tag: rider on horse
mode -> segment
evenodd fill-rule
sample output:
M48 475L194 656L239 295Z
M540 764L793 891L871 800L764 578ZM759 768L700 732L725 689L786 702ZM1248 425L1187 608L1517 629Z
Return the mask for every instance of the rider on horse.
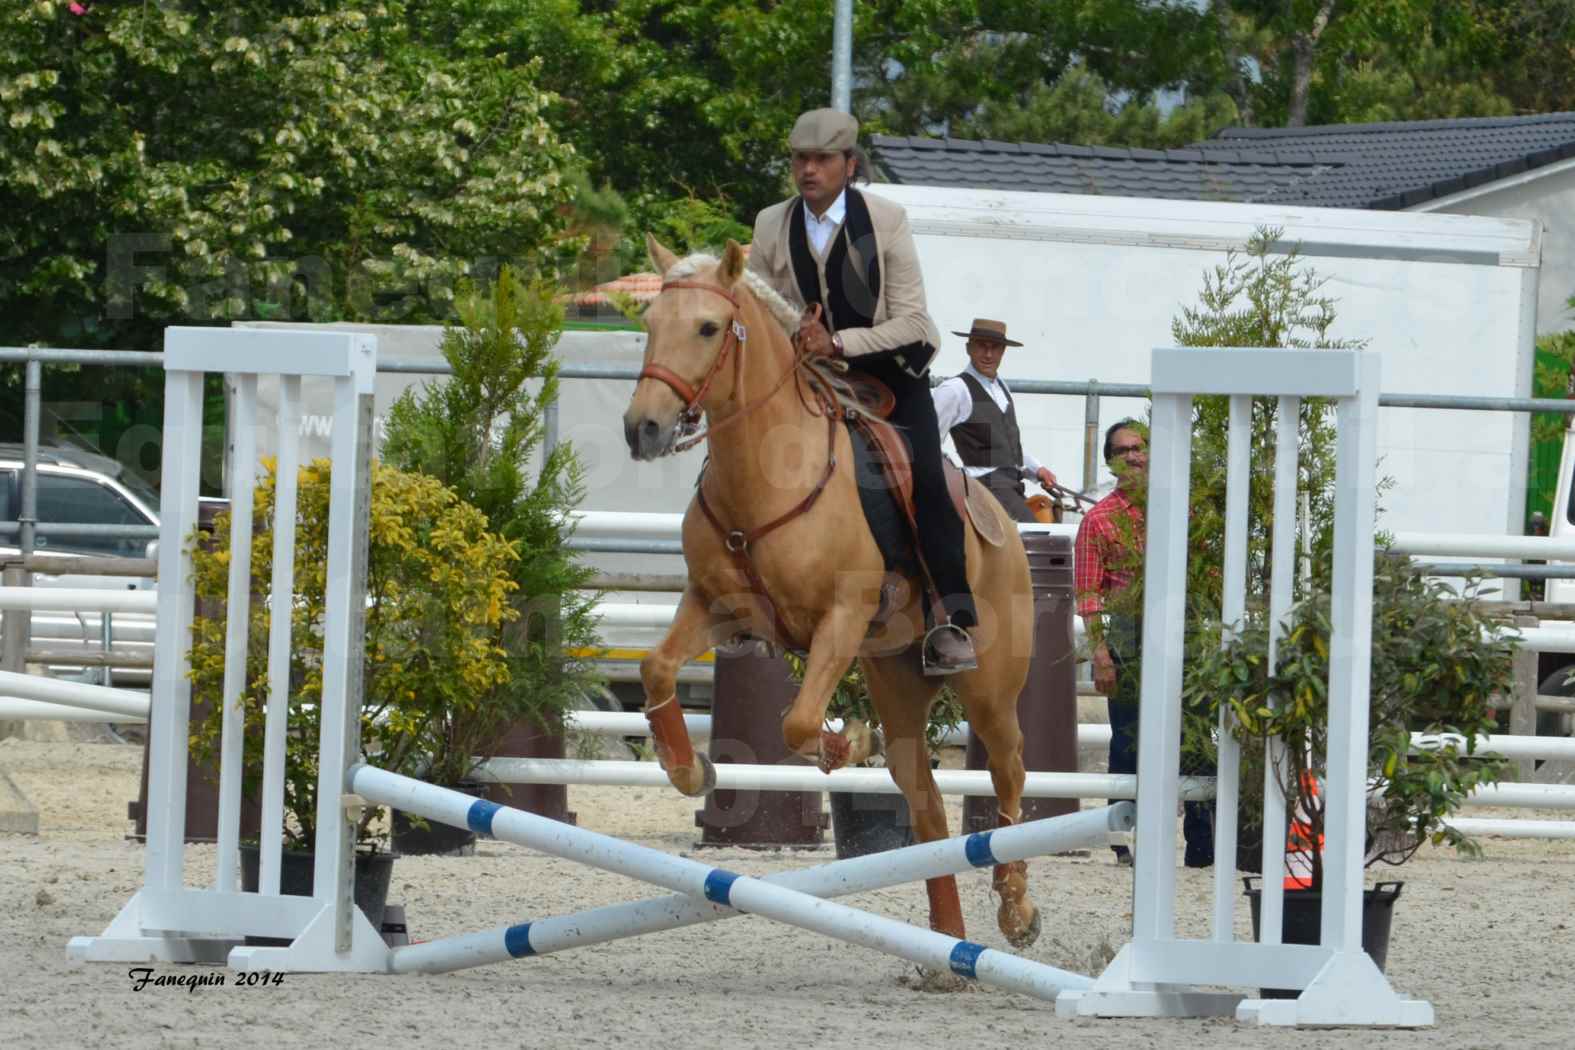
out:
M889 419L905 433L911 449L919 553L938 592L943 619L926 633L924 659L927 674L948 674L976 668L975 648L967 629L978 625L977 613L966 574L963 524L949 497L943 467L938 424L926 374L940 342L938 329L928 314L922 276L906 214L901 206L878 196L865 196L852 183L866 172L856 145L859 124L851 115L832 109L817 109L799 116L789 140L793 176L799 195L762 210L756 219L748 267L803 312L797 341L805 352L836 355L889 386L897 401Z

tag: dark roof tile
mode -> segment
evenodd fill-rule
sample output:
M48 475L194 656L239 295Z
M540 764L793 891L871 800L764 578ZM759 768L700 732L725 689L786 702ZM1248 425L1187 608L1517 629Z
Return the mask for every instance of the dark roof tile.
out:
M1161 151L1061 144L1024 144L875 136L871 145L882 168L896 182L1081 193L1117 193L1183 199L1236 200L1387 209L1408 207L1575 156L1575 112L1540 115L1295 128L1233 128L1186 148Z

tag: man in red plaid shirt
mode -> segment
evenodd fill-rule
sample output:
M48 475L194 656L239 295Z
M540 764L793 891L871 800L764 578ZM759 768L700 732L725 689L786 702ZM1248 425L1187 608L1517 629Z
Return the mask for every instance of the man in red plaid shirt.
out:
M1092 651L1094 688L1106 696L1112 733L1108 768L1110 773L1136 773L1139 708L1138 673L1141 637L1139 610L1124 602L1116 612L1107 609L1107 600L1130 586L1142 566L1145 526L1143 508L1135 502L1148 478L1148 428L1137 420L1123 419L1106 430L1103 455L1118 479L1116 489L1090 509L1083 519L1075 540L1075 587L1077 612L1083 617ZM1206 867L1213 862L1212 820L1207 803L1187 803L1184 809L1185 863L1191 867ZM1112 846L1118 863L1129 864L1133 861L1127 846Z

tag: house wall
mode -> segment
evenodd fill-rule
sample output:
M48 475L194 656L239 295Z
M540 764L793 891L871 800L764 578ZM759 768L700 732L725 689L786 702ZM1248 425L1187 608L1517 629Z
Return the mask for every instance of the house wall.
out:
M1566 303L1575 292L1575 167L1549 175L1438 206L1415 209L1455 214L1530 219L1541 223L1543 231L1541 273L1538 286L1537 331L1539 335L1575 327L1575 314Z

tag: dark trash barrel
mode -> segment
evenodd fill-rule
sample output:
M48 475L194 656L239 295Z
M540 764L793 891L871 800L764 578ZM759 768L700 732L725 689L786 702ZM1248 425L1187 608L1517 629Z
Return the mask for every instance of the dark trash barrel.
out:
M576 814L568 809L567 785L541 784L489 784L482 797L497 804L518 809L572 825L577 823ZM545 729L533 719L525 719L516 723L506 731L498 747L490 753L495 757L559 759L565 758L565 742L563 732L559 728Z
M1020 526L1028 559L1034 595L1034 652L1028 675L1018 699L1017 713L1024 740L1023 761L1028 772L1078 772L1076 668L1073 627L1074 601L1073 541L1071 536L1049 534L1044 526ZM997 826L997 802L994 796L965 798L963 825L966 833L988 830ZM1031 820L1074 813L1080 808L1078 799L1023 799L1022 819ZM987 770L987 750L977 737L969 738L966 768Z
M781 718L798 691L785 658L770 655L763 643L752 641L735 646L719 647L716 652L712 709L712 731L706 754L718 766L726 763L808 765L807 761L789 752L783 739ZM702 829L701 846L732 846L756 848L815 848L822 844L825 823L822 813L824 801L822 792L714 790L707 798L704 809L696 813L696 825Z

